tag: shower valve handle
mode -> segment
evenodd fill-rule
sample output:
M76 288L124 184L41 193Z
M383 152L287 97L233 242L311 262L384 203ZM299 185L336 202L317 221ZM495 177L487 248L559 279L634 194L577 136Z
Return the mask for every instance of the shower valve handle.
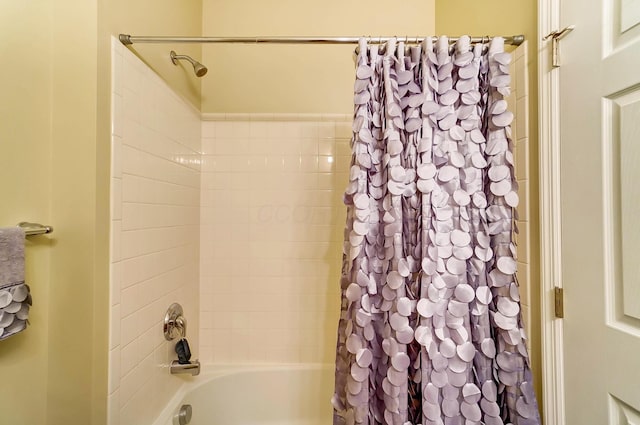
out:
M182 338L177 342L175 347L175 351L178 357L178 362L181 364L190 364L191 353L189 345L186 339Z

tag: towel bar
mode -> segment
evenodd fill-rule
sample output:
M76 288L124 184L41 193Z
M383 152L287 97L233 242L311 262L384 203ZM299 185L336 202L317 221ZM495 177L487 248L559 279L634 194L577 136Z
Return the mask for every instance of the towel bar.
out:
M48 234L53 232L53 227L44 225L37 223L25 222L21 222L16 226L23 228L26 236L32 236L44 234Z

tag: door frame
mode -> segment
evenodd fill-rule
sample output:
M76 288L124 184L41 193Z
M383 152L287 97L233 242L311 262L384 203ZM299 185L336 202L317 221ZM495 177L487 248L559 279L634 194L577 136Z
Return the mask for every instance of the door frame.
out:
M560 21L560 0L538 0L538 40L533 44L538 47L539 117L539 180L540 242L540 295L541 319L543 410L542 414L544 423L550 425L565 425L565 418L563 340L563 320L555 317L555 306L554 287L562 287L561 272L560 159L560 125L559 70L551 66L551 43L543 40L544 35L563 28Z

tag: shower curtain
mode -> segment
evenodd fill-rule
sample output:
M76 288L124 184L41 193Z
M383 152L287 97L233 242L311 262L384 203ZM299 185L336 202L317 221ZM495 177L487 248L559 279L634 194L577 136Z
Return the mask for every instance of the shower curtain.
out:
M357 55L351 169L345 200L348 209L343 252L341 317L339 321L334 398L334 424L448 425L497 424L532 425L540 423L521 318L516 270L513 214L518 201L509 128L514 116L507 108L510 54L504 52L504 40L496 37L488 44L471 44L469 37L462 37L452 47L445 36L409 48L393 40L384 46L370 45L361 39Z

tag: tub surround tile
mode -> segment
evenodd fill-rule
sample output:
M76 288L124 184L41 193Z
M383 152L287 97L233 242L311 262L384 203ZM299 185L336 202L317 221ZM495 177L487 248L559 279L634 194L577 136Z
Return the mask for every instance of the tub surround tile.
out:
M166 342L161 330L163 314L171 302L180 302L185 309L189 323L189 337L194 355L198 355L199 312L198 297L199 278L197 265L199 258L200 172L201 129L200 116L192 107L177 97L164 82L127 49L114 39L113 82L112 170L111 291L111 317L108 424L150 424L181 385L181 381L168 373L166 366L175 356L172 343Z
M338 156L350 157L349 142L351 128L344 116L325 116L251 115L244 118L226 114L215 118L225 121L202 121L202 135L209 135L202 160L207 172L202 173L201 224L201 310L202 356L205 361L214 363L241 362L331 362L335 337L326 330L335 328L339 311L339 290L337 286L345 211L334 203L342 194L346 180L337 177L347 172L348 168L338 173ZM251 153L248 172L235 158L246 158L247 145Z
M108 396L108 404L107 419L107 423L111 425L120 425L120 409L119 394L119 390L116 390Z
M518 252L518 268L517 275L520 288L521 302L523 306L523 319L527 335L531 335L531 303L538 303L539 285L531 280L531 253L529 197L531 192L529 145L530 130L528 109L529 101L527 69L526 65L527 51L527 42L515 49L513 54L514 60L511 64L512 82L512 93L510 107L515 110L515 121L512 125L515 148L514 152L515 160L515 172L519 187L520 202L517 208L518 216L517 225L520 232L516 237Z

